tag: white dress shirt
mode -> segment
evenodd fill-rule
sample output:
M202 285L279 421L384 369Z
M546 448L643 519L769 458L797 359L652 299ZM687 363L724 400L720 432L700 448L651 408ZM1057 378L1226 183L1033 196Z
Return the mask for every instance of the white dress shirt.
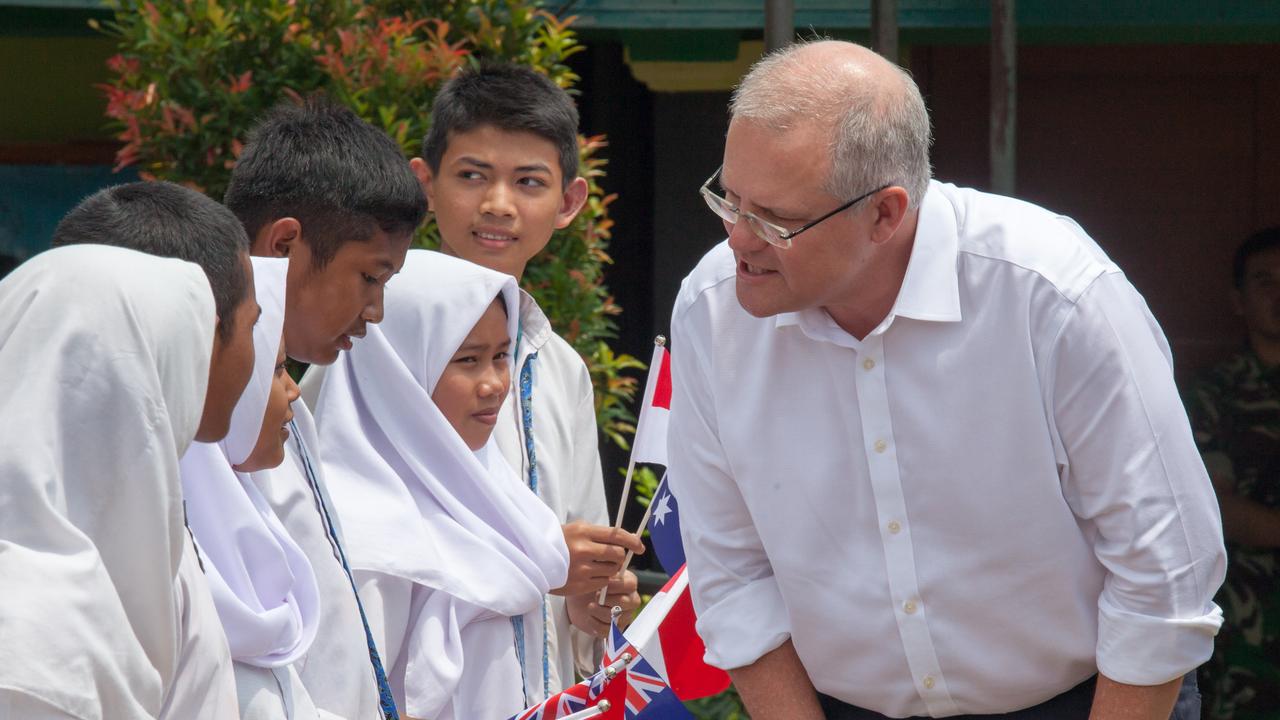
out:
M725 243L711 250L683 284L672 318L674 393L669 433L672 482L680 500L690 576L708 661L724 668L744 667L790 638L818 691L890 716L998 713L1029 707L1065 691L1098 671L1124 684L1155 685L1179 677L1208 658L1222 612L1210 601L1223 579L1225 559L1217 505L1174 386L1168 345L1142 299L1118 269L1073 221L1029 204L934 182L923 201L914 246L900 293L884 322L859 341L819 309L754 319L735 297L735 259Z
M599 436L595 419L594 390L582 356L552 330L550 322L531 296L521 290L520 322L521 338L516 353L516 375L493 435L504 458L527 484L529 480L529 462L520 411L520 371L533 353L531 407L538 480L537 494L553 510L562 525L579 519L597 525L609 525L598 444ZM553 694L575 682L575 670L588 674L597 666L600 644L594 637L571 626L563 596L547 595L548 682ZM526 624L526 673L530 680L531 700L542 699L542 623Z

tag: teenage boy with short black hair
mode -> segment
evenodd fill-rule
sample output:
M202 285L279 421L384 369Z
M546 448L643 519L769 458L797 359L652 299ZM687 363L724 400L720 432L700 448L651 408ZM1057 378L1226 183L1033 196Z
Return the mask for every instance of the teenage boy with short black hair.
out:
M554 231L570 224L588 197L587 181L578 176L577 112L569 96L545 76L516 65L487 64L460 72L442 88L433 105L431 129L424 141L423 157L410 161L439 227L443 252L522 278L527 263L545 248ZM591 381L581 356L553 331L546 316L527 293L521 293L520 332L516 354L517 383L504 406L495 434L503 454L525 481L559 516L571 555L569 582L547 599L543 627L526 627L525 648L527 687L530 703L574 682L575 660L578 670L592 670L597 639L609 631L609 606L638 607L633 573L614 580L626 550L644 551L637 536L608 527ZM594 595L607 584L611 591L603 608L596 605ZM569 624L585 632L574 638Z
M313 96L300 105L285 103L271 111L254 130L233 172L225 202L244 224L256 256L288 257L284 335L288 355L300 361L326 366L383 317L383 287L403 264L413 232L425 216L426 204L407 162L391 138L341 105ZM384 671L368 632L342 553L342 536L321 475L314 420L305 404L296 401L285 463L264 473L263 494L312 563L322 598L320 630L310 652L295 666L317 708L347 720L373 720L391 711Z
M249 379L254 364L252 330L260 312L254 296L247 238L235 218L225 207L194 190L168 182L137 182L105 188L82 201L59 222L52 239L52 247L82 244L110 245L195 263L203 269L216 302L217 328L211 359L209 383L200 428L195 439L201 442L216 442L226 435L233 409Z

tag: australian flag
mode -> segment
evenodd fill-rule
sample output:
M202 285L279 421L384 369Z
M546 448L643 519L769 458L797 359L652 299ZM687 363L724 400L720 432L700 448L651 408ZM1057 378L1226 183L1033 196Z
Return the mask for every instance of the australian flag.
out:
M626 668L626 687L624 720L694 720L692 716L658 672L640 655L638 650L628 641L614 623L606 643L602 667L606 667L615 662L625 653L630 653L633 659Z
M667 573L674 574L685 564L685 555L680 532L679 508L675 495L671 492L668 473L664 473L663 477L652 498L653 507L648 525L651 541L660 564Z
M609 711L596 716L598 720L623 720L626 690L625 671L620 672L612 678L607 677L603 669L594 675L552 696L543 702L527 709L508 720L555 720L569 716L595 706L602 700L610 700L611 706Z

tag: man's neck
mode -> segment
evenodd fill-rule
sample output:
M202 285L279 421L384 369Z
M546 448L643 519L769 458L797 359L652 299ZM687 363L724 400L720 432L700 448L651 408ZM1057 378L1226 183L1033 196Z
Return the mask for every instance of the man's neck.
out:
M858 297L847 303L833 303L822 307L841 329L861 341L885 320L892 309L902 288L914 245L918 219L918 210L905 217L896 234L885 245L873 260L875 267L869 274L868 281L856 289Z

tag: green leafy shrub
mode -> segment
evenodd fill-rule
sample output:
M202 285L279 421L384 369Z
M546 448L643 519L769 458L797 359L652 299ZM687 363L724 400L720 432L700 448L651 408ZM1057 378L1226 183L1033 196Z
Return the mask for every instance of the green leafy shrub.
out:
M107 0L115 16L99 28L117 40L119 53L110 59L111 79L100 87L107 97L107 115L122 144L116 167L136 166L142 176L179 182L221 199L246 135L256 119L277 102L317 91L328 92L394 138L409 157L416 155L429 123L429 109L439 87L461 65L491 58L528 64L571 92L578 78L564 62L581 48L571 27L573 18L557 18L528 0L449 0L398 2L391 0L256 0L242 4L207 0ZM625 371L643 366L634 357L614 353L607 343L615 334L614 318L620 311L603 282L611 224L607 211L614 198L598 186L607 161L599 154L606 144L603 137L580 138L581 172L592 188L586 207L571 226L556 233L547 249L529 265L522 283L543 307L554 326L585 358L595 384L597 417L602 433L624 448L634 428L629 407L637 386ZM419 234L418 243L431 248L438 244L433 221Z

